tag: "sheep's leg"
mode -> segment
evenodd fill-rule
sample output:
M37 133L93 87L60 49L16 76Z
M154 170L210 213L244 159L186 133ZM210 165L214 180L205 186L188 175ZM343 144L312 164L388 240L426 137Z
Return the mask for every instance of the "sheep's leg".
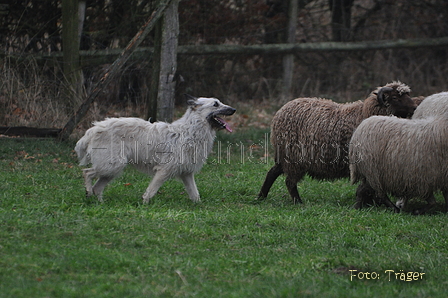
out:
M93 192L97 197L99 202L103 202L102 194L105 187L113 178L114 177L110 177L105 176L101 177L100 177L93 187Z
M144 204L148 204L150 199L155 195L164 182L168 180L170 178L169 175L162 171L157 171L146 190L142 197L143 201Z
M86 196L88 197L93 195L92 181L96 176L96 171L92 168L85 168L87 169L83 169L83 173L84 181L86 192Z
M356 209L360 209L366 206L377 204L383 204L393 209L395 213L399 213L400 209L392 203L387 195L377 195L376 192L367 182L363 181L358 187L356 193L356 202L353 207Z
M194 179L194 175L193 173L182 176L181 178L184 184L186 190L189 196L189 197L193 202L198 203L200 202L200 196Z
M299 179L290 175L288 177L287 175L285 182L289 193L292 199L294 204L301 203L302 203L302 201L298 192L297 185Z
M448 212L448 190L444 190L442 191L445 201L445 212Z
M282 174L283 174L283 170L281 164L276 163L268 172L259 194L258 195L258 199L262 198L266 198L268 194L270 189L277 178Z
M432 192L431 194L426 197L427 205L419 209L415 209L413 212L414 215L420 215L425 213L429 210L436 205L436 201L434 196Z
M370 185L365 182L361 182L358 187L356 191L356 202L353 207L354 208L356 209L360 209L366 206L373 205L374 203L376 194L374 189L370 187Z
M395 214L396 213L400 213L400 208L399 208L393 203L392 202L387 195L382 195L384 196L377 197L381 203L385 204L388 207L394 209Z

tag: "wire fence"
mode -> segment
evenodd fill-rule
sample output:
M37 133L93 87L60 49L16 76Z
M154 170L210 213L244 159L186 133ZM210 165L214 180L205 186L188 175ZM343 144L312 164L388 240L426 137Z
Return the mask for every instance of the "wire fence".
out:
M402 49L353 52L300 53L295 55L292 97L325 97L341 102L364 99L374 87L396 80L401 80L410 86L414 95L427 95L448 89L446 78L448 74L447 48ZM286 36L288 1L210 0L182 0L179 5L180 32L179 45L246 45L284 43ZM176 88L176 101L180 104L183 92L199 96L214 96L230 103L280 104L282 80L282 55L197 55L193 56L179 55ZM61 91L65 83L60 60L51 59L39 63L31 58L17 63L5 57L2 61L0 91L0 125L35 125L53 127L61 127L79 103L63 103ZM354 0L352 5L349 23L345 29L346 41L445 37L448 30L448 2L441 0L390 1L386 0ZM91 51L122 48L129 41L155 7L155 1L130 1L126 4L113 0L104 2L103 8L97 3L87 3L86 17L80 49ZM26 1L15 1L24 7L21 14L3 17L3 28L0 34L5 53L27 57L31 54L61 51L60 24L60 9L55 1L50 1L38 10L23 6ZM150 54L128 62L120 75L99 97L86 121L107 116L134 116L143 117L146 113L152 67ZM303 1L298 14L296 43L309 43L333 40L332 12L328 0ZM83 59L84 86L87 93L106 65L98 65L98 58ZM149 36L142 46L153 46L153 37ZM33 15L39 16L32 26L28 23Z

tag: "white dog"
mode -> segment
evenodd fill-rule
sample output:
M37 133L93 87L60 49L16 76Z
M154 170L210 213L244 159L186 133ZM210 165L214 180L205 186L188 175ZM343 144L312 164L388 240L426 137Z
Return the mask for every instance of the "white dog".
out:
M95 194L102 203L102 193L106 185L114 178L120 174L127 164L131 164L139 170L154 177L143 195L143 203L147 203L157 192L164 182L172 178L180 178L183 182L190 199L194 202L200 202L200 198L194 178L194 174L200 170L212 148L217 129L226 129L232 131L228 125L220 116L233 115L236 110L229 106L222 104L217 98L197 98L186 94L188 107L183 117L172 123L158 122L153 123L137 118L109 118L100 122L95 122L93 127L87 130L85 134L77 143L75 149L82 166L92 163L92 167L83 170L87 197ZM92 185L93 178L99 178L93 187Z

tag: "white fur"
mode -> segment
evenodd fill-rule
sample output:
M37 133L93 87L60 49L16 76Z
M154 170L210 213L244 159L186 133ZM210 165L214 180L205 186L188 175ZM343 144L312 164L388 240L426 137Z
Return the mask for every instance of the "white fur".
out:
M172 123L158 122L153 123L137 118L109 118L103 121L95 123L76 144L75 150L82 166L92 163L92 167L83 170L87 196L95 194L102 203L102 193L106 185L114 178L119 175L127 165L131 164L139 170L154 177L143 195L143 202L148 203L164 182L172 178L180 178L183 182L190 199L194 202L199 202L200 198L193 175L200 170L212 148L216 132L206 118L213 112L224 110L235 110L214 98L198 98L193 101L189 100L189 107L183 117ZM92 186L93 178L98 178L96 184Z
M435 94L431 95L425 98L417 108L414 113L412 117L414 119L421 119L432 116L448 115L448 92L442 92Z

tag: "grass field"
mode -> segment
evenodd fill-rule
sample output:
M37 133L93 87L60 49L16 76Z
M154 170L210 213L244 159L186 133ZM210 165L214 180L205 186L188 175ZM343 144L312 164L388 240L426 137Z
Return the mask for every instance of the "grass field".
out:
M263 297L446 297L448 286L448 235L447 214L436 212L429 215L413 216L406 212L395 214L381 206L353 211L355 187L345 180L324 183L306 178L298 187L305 204L292 206L282 178L276 182L268 198L260 202L254 201L273 159L264 159L266 130L252 130L230 134L219 134L213 154L196 179L202 200L200 204L191 203L180 182L172 181L165 184L149 205L142 205L140 199L150 179L130 168L105 189L103 205L85 195L81 172L72 149L75 144L61 143L52 140L0 138L0 297Z

